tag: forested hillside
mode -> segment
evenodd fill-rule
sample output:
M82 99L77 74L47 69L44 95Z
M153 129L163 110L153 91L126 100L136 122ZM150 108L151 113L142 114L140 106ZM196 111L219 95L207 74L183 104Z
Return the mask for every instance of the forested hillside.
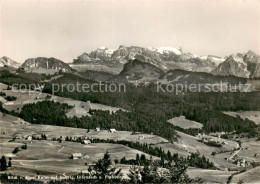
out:
M117 112L116 115L110 115L105 112L99 112L91 118L85 116L85 120L73 119L73 126L80 127L85 127L84 123L85 121L92 122L87 126L95 127L97 126L97 122L107 128L117 125L118 129L125 130L130 128L134 131L143 131L149 133L162 133L159 131L164 131L164 137L170 138L172 133L170 130L152 130L151 127L163 129L164 125L168 129L169 124L165 121L177 116L184 115L188 119L203 123L203 131L207 132L224 131L230 132L234 131L250 133L250 136L257 136L256 126L253 122L247 119L244 120L238 117L231 117L221 112L224 111L253 110L259 110L260 98L260 92L240 93L233 93L229 92L223 93L208 93L204 92L196 93L188 92L177 95L173 93L156 92L156 84L151 84L147 87L143 86L136 87L130 84L126 84L126 92L76 92L70 92L65 89L62 91L55 92L55 95L66 97L83 101L89 101L119 107L129 110L129 112ZM63 76L56 80L51 81L51 83L46 83L43 92L52 93L51 84L60 84L67 83L76 84L78 82L82 84L86 82L90 84L94 82L73 74L65 74L64 72ZM9 74L5 72L0 81L10 85L14 83L27 83L32 81L18 75ZM98 119L102 116L102 119ZM68 125L65 121L64 123Z

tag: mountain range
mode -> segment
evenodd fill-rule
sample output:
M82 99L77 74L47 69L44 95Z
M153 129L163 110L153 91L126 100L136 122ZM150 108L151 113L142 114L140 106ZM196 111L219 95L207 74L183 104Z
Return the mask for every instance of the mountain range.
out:
M163 47L156 48L152 47L145 48L136 46L125 47L121 45L118 49L114 50L105 47L101 47L89 53L84 53L79 56L70 64L65 63L59 59L42 57L27 59L20 67L20 64L6 57L0 58L0 67L6 66L23 69L26 72L39 72L42 70L47 70L68 72L77 71L82 73L92 71L107 73L114 75L126 76L129 79L138 79L148 77L152 79L158 78L162 73L166 73L173 70L181 70L193 72L201 72L210 73L214 75L228 76L230 75L245 78L256 78L260 77L260 56L251 51L242 54L240 53L223 58L211 55L203 56L199 56L189 53L185 53L181 48Z
M19 68L19 67L21 64L5 56L1 58L0 59L0 67L8 67Z
M239 54L234 55L230 55L224 62L219 64L218 67L213 70L212 73L216 75L232 75L245 78L255 78L260 76L260 56L256 54L252 51L248 51L247 53L243 54L237 53Z
M216 56L211 55L203 56L199 56L189 53L183 52L181 48L164 47L156 48L150 47L146 48L134 46L127 47L121 46L116 50L112 50L105 47L98 48L97 50L91 52L90 54L84 53L76 58L70 66L76 69L80 68L82 71L87 70L93 70L111 73L118 74L124 69L124 65L130 60L136 59L143 62L151 64L164 72L177 69L195 72L202 72L211 73L215 75L221 75L225 76L230 75L246 78L253 78L260 77L260 56L253 52L254 51L249 51L246 53L233 55L233 54L228 57L223 58Z
M98 48L97 50L93 51L90 54L84 53L76 58L78 59L74 59L73 63L70 67L77 67L78 64L82 68L86 67L89 71L94 69L89 67L94 66L99 70L99 68L106 68L107 72L110 72L113 68L116 74L121 72L123 68L125 63L132 59L137 59L140 61L149 63L159 68L164 71L176 69L181 69L189 71L205 72L209 72L213 70L219 63L225 60L221 58L216 56L205 56L201 57L194 55L190 53L184 53L181 48L175 49L177 48L167 47L154 48L152 47L146 48L134 46L126 47L121 45L117 50L111 50L105 47Z

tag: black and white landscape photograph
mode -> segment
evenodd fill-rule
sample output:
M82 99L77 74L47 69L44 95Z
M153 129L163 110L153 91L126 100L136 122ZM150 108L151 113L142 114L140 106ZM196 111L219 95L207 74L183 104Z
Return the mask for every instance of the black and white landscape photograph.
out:
M185 183L260 184L260 0L0 0L0 184L74 184L97 183Z

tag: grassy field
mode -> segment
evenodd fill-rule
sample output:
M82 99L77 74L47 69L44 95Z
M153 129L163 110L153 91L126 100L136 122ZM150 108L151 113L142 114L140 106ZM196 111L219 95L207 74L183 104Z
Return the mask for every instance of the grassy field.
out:
M188 168L187 174L192 178L195 178L199 176L204 182L205 183L226 183L228 179L228 177L232 174L236 172L232 171L224 171L214 170L210 170L195 168Z
M2 103L6 103L8 101L6 100L1 96L0 97L0 102Z
M110 153L112 160L116 159L120 159L125 156L127 159L131 159L135 158L136 154L142 154L142 152L132 149L122 145L101 143L88 145L83 145L79 143L66 142L61 144L57 142L41 141L32 141L32 143L28 143L28 149L18 152L12 160L13 168L7 172L10 173L23 176L26 175L33 176L39 173L42 175L62 175L64 174L69 175L78 173L82 171L87 171L88 167L84 164L91 164L96 161L103 156L104 152L107 151ZM70 159L71 154L75 152L75 149L77 153L82 153L84 157L83 159ZM148 158L149 158L149 155L145 154ZM25 170L27 173L23 173ZM120 167L119 165L116 167Z
M0 91L7 89L7 85L2 83L0 83Z
M239 116L243 119L247 118L248 119L252 121L257 125L259 125L260 123L260 111L243 111L233 112L229 111L227 112L223 112L226 114L234 117Z
M217 166L221 170L205 170L192 168L188 170L189 177L200 177L207 182L217 182L221 183L226 182L227 178L234 172L225 171L231 167L233 168L237 166L223 159L231 156L232 152L231 150L237 147L237 143L234 141L221 139L225 144L222 148L210 147L201 142L197 141L201 138L178 132L178 142L170 143L166 140L158 136L147 134L133 134L127 131L119 131L111 133L106 130L96 131L91 129L89 133L84 129L45 125L31 124L13 116L0 114L0 124L1 130L0 139L1 155L12 158L13 167L8 172L16 175L27 176L44 175L53 176L60 175L67 176L88 170L84 163L90 164L96 161L107 151L111 154L112 159L120 159L124 156L128 159L133 159L137 154L142 154L142 152L123 145L103 143L93 143L88 145L84 145L79 143L63 141L60 143L57 141L50 141L53 137L57 138L66 136L74 138L81 137L120 140L126 140L134 142L148 143L154 146L161 147L166 151L170 150L173 153L178 153L182 156L188 156L191 152L195 153L198 152L202 155L204 155ZM242 143L243 148L248 148L241 150L238 154L239 157L253 157L247 151L252 153L252 149L257 150L259 145L253 141L248 141L244 140ZM48 140L36 141L37 140L30 141L24 139L29 135L41 135L42 133L47 135ZM21 147L25 142L28 146L28 150L22 150L16 154L11 154L15 147ZM84 159L73 160L69 158L72 153L82 153ZM125 178L130 166L117 164L116 167L123 168ZM214 151L231 151L213 156L210 154ZM13 142L9 142L13 137L13 135L17 135L18 139ZM203 135L204 137L208 136L212 139L220 139L214 136ZM151 156L145 154L148 158Z
M176 126L180 127L184 129L195 128L200 129L204 126L202 124L194 121L191 121L184 118L186 117L182 116L179 116L181 117L176 117L169 120L167 121L170 123Z
M120 144L97 143L93 143L89 145L84 145L79 143L62 141L60 144L58 141L51 141L52 138L69 137L76 139L77 137L119 140L125 140L133 142L147 143L155 147L160 147L166 152L177 153L181 156L187 157L191 153L199 153L209 159L219 170L206 170L190 168L188 173L192 177L200 177L209 182L217 182L224 183L233 172L227 172L227 168L237 168L239 167L225 159L234 154L234 149L238 149L238 143L234 140L222 139L218 137L202 134L193 136L177 131L177 141L172 143L161 137L152 134L134 133L130 131L118 131L111 133L107 130L99 131L75 128L35 124L31 124L20 119L9 115L4 115L0 113L0 155L6 155L6 157L13 157L13 167L7 172L23 176L28 175L33 176L37 174L42 175L69 175L78 173L87 169L86 163L90 164L96 161L107 151L111 154L112 159L120 159L124 156L128 159L135 158L136 154L143 154L139 151ZM42 93L36 91L29 93L29 91L17 92L6 90L7 86L0 83L0 91L4 91L9 96L13 96L18 97L16 101L5 102L3 106L8 110L20 111L25 104L38 102L44 100L48 94ZM51 96L51 100L56 102L65 103L73 107L67 114L69 117L76 116L88 115L89 109L95 109L106 110L113 112L119 110L119 108L93 103L86 102L55 96ZM259 162L260 148L259 143L255 139L239 138L242 143L242 148L237 152L237 156L248 161L252 161ZM185 129L190 128L202 128L202 124L192 121L187 120L183 117L179 117L170 120L175 126L179 126ZM39 136L46 133L48 140L42 141L29 141L24 138L34 135ZM222 147L215 147L209 146L199 141L203 138L221 143ZM20 147L27 142L28 149L21 151L14 155L12 152L15 147ZM72 153L82 153L84 159L73 160L69 158ZM116 167L122 167L126 176L129 166L117 164ZM10 142L14 136L18 137L15 141ZM213 151L217 153L215 156L212 155ZM251 116L257 117L255 114Z
M193 136L181 132L177 132L178 134L178 141L173 143L167 143L155 145L162 147L165 151L169 150L173 153L177 153L183 156L188 156L190 152L191 153L199 153L206 156L211 161L221 170L225 170L225 168L233 167L237 166L225 160L225 156L215 156L211 155L212 153L213 152L230 151L236 148L238 148L238 143L234 141L222 139L219 139L215 137L207 135L202 136L205 137L210 138L213 140L218 139L218 141L225 142L225 143L226 144L221 147L212 147L208 146L201 142L198 142L201 138Z
M157 144L163 142L168 142L167 140L161 137L155 135L145 134L133 134L129 131L119 131L111 133L107 130L102 130L100 131L90 130L89 134L87 129L76 128L56 126L47 125L31 124L20 119L9 115L6 115L1 117L2 120L0 121L1 127L1 132L7 132L3 136L8 138L12 138L15 134L26 137L26 136L35 134L36 135L46 134L49 139L62 137L66 137L66 136L74 138L75 137L83 137L96 138L105 139L122 140L126 140L134 142L138 142L150 144ZM140 137L145 137L141 139Z
M0 92L5 92L7 96L13 96L17 97L17 100L8 102L4 101L3 107L9 111L10 111L14 110L19 112L25 104L36 103L45 100L46 96L50 94L44 93L42 93L38 91L20 90L18 91L17 89L13 90L6 90L7 86L4 84L0 84ZM113 107L101 104L86 102L71 99L57 96L53 95L52 94L50 100L52 100L56 102L65 103L73 107L67 114L68 117L71 117L76 116L80 118L80 117L85 116L91 116L88 114L89 110L89 109L96 110L102 110L106 111L115 112L121 108L119 108ZM2 102L3 100L0 99Z
M92 138L108 139L119 140L127 140L133 142L137 142L151 144L166 143L169 141L161 137L154 135L139 133L132 134L132 132L126 131L119 131L112 133L111 133L106 130L102 130L100 131L92 131L89 133L87 133L87 137Z
M259 176L260 171L260 167L257 167L255 168L240 174L236 175L232 178L231 183L238 183L239 181L243 181L243 183L255 183L255 184L259 183L260 179L260 174Z
M242 143L242 148L243 148L238 154L237 153L238 157L245 159L247 161L249 161L260 162L260 141L256 141L255 139L248 139L250 140L243 138L245 139L241 139Z
M37 174L42 175L69 175L78 173L87 170L85 163L91 164L103 156L106 151L110 153L112 160L116 159L120 159L125 156L128 159L134 159L137 154L144 154L144 153L120 144L97 143L93 143L89 145L85 145L80 143L70 142L64 141L60 143L58 141L44 140L39 141L35 140L30 141L25 139L26 136L35 134L38 135L45 133L48 138L63 136L70 136L74 137L87 135L85 129L79 129L73 128L38 125L33 125L9 115L5 115L1 114L0 125L1 129L0 142L1 151L0 154L6 156L7 158L12 157L12 161L13 167L7 172L17 175L26 176L24 175L33 176ZM16 154L11 154L15 147L20 147L26 143L29 149L20 151ZM84 159L73 160L69 158L72 153L82 153ZM107 133L107 138L110 138L111 133L104 131L100 131L105 138ZM156 140L155 136L147 137L147 142L153 142ZM113 136L118 135L130 134L130 132L118 132L113 134ZM9 142L15 134L20 138L12 142ZM132 140L134 141L138 141L138 137L133 135ZM161 138L157 137L157 142L159 142ZM149 159L149 155L145 154ZM158 159L155 156L154 159Z

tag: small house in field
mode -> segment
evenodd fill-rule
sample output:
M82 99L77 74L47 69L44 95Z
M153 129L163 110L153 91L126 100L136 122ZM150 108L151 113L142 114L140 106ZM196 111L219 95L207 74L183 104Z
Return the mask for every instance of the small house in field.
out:
M72 153L71 158L74 159L82 159L83 158L82 153Z
M116 129L112 128L113 129L109 129L110 134L111 133L115 133L116 131Z
M18 119L12 122L15 124L26 124L26 122L22 119L18 118Z
M98 127L94 130L99 131L100 131L100 128Z
M142 135L140 137L139 135L139 140L142 140L146 138L144 137L146 136Z
M245 159L240 159L242 160L238 160L237 165L237 166L244 167L246 166L246 163Z
M31 141L32 140L32 136L28 136L27 135L26 140Z
M91 141L89 140L84 140L83 139L82 144L87 144L85 145L90 144L91 144Z

